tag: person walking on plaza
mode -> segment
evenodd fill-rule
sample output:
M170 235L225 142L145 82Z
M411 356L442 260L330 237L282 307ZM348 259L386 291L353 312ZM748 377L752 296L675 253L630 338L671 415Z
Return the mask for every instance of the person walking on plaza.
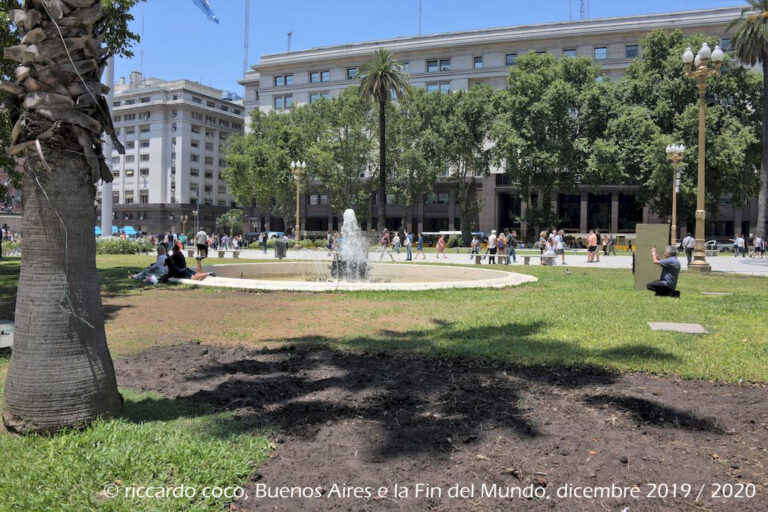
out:
M394 263L395 260L390 246L390 235L388 229L384 227L382 236L380 240L380 250L379 248L380 256L380 262L386 253Z
M540 253L542 256L546 248L546 244L548 237L548 235L546 231L541 231L539 241L539 245Z
M603 236L601 240L603 253L603 256L607 257L608 255L608 251L609 237L607 236Z
M447 260L447 256L445 253L445 240L444 235L441 235L439 239L438 240L436 247L436 259L440 260L440 256L442 253L443 258Z
M413 235L406 230L404 233L405 239L406 257L406 261L412 261L412 253Z
M498 264L506 264L506 258L507 260L506 251L506 243L504 233L500 232L497 238L497 246Z
M267 254L267 236L266 232L262 231L259 236L259 243L262 249L263 254Z
M763 259L765 251L765 241L759 233L755 238L754 255L755 258Z
M745 257L745 242L744 238L742 234L737 234L734 245L735 248L734 253L734 257L737 257L740 253L742 257Z
M616 256L615 247L616 238L611 234L609 237L608 244L608 252L607 256L611 254L615 256Z
M489 253L488 260L489 258L489 264L496 264L497 242L497 237L496 230L492 230L488 240L487 248Z
M596 243L596 249L593 256L595 260L595 262L599 263L600 261L600 249L602 241L602 236L599 229L595 229Z
M424 253L424 243L423 234L419 232L417 242L417 260L419 255L421 255L422 259L426 260L426 257Z
M208 235L201 226L195 237L198 255L200 257L206 258L208 255Z
M508 260L511 254L512 261L516 263L516 250L518 246L517 233L513 230L510 234L508 246Z
M566 265L565 258L564 232L562 229L561 229L558 233L555 239L555 254L561 256L561 264Z
M597 236L594 230L590 230L588 238L588 249L587 262L590 263L595 262L595 255L597 251L597 246L598 242L597 240Z
M479 250L480 244L478 237L475 235L472 240L470 246L471 249L470 258L471 261L474 256L479 254Z
M665 296L680 297L680 293L676 289L680 268L680 264L677 255L677 249L670 245L664 251L664 259L659 261L655 245L651 250L653 263L662 266L662 272L659 280L654 281L647 283L647 289L655 292L655 296Z
M687 260L687 264L690 265L692 261L692 255L694 250L695 244L695 239L689 231L686 237L682 240L681 244L684 251L686 255Z
M401 240L398 232L395 232L392 242L393 244L394 252L399 254L400 252L401 244Z

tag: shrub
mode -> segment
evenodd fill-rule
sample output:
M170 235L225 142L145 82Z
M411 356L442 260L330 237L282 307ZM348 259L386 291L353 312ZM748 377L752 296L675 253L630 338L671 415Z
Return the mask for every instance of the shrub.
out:
M114 237L114 238L99 239L97 242L97 254L139 254L153 251L155 247L147 240L140 240L126 239Z
M448 248L453 248L460 247L461 245L461 237L457 235L450 235L448 239L446 244Z
M16 255L21 253L21 242L2 241L2 255Z

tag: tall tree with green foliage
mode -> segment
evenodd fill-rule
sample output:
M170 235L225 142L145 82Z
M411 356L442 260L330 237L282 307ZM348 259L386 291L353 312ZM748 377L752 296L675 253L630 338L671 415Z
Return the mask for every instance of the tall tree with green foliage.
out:
M762 64L762 88L761 109L761 155L760 178L758 197L758 212L756 226L756 232L765 237L766 208L768 210L768 99L768 35L768 0L747 0L748 5L742 11L741 16L732 22L729 26L729 30L736 29L735 35L732 39L736 56L743 62L751 66Z
M359 71L360 83L360 94L365 98L373 101L378 105L379 117L378 129L379 139L379 167L378 214L377 221L379 230L386 225L386 194L387 190L386 141L386 108L390 101L404 96L409 92L408 75L396 60L393 53L385 48L378 48L374 54L373 58L362 66Z
M291 226L295 218L295 197L297 184L291 169L291 162L306 159L309 149L307 127L313 126L303 114L306 107L296 107L285 113L254 111L251 116L250 132L245 136L235 135L229 138L225 149L227 166L223 172L224 177L233 193L241 203L246 204L256 201L263 211L282 218L286 227ZM302 189L306 190L309 175L312 171L311 166L302 176ZM300 122L300 114L304 122Z
M3 76L4 108L12 129L6 151L26 159L21 179L23 198L22 228L24 240L15 316L16 327L14 345L4 391L3 420L8 429L22 433L53 432L69 427L81 427L98 417L120 414L122 406L104 330L104 320L95 261L94 216L95 183L100 179L113 180L102 154L101 133L110 134L118 150L123 149L115 134L100 78L109 53L124 53L135 38L127 29L128 10L135 1L117 1L105 10L100 0L58 0L41 2L27 1L17 9L3 11L12 32L2 34L19 42L4 48L3 58L17 63L12 76Z
M447 94L435 93L430 94L439 106L439 116L432 121L437 127L437 132L441 147L434 153L439 166L447 172L446 180L453 184L460 210L460 218L463 243L467 246L471 240L472 223L479 210L479 202L475 185L475 177L489 175L491 160L491 145L488 138L495 114L493 106L494 91L489 85L477 85L467 90L461 90Z
M369 204L372 188L372 181L366 176L360 177L369 167L375 147L375 122L366 101L362 99L357 88L353 87L345 90L337 97L330 99L322 99L310 105L308 110L313 118L322 121L313 132L314 138L309 149L307 159L308 165L312 170L313 185L328 193L331 208L338 213L348 208L354 209L359 219L368 214Z
M216 224L220 226L224 226L229 228L229 233L231 238L238 231L243 232L243 224L244 212L240 209L232 209L220 215L217 219Z
M510 68L505 89L499 93L497 103L498 113L490 135L495 144L493 150L495 163L503 167L513 183L520 188L522 196L528 203L525 219L534 230L547 227L558 221L551 207L550 195L553 190L568 190L580 183L589 149L588 137L590 116L586 101L590 92L597 82L598 69L588 58L574 57L558 59L551 55L530 53L519 58L517 66ZM532 199L534 191L539 199L535 205Z
M680 31L667 32L660 30L650 33L641 40L644 58L635 60L629 67L625 76L617 82L601 84L590 93L586 103L590 116L587 129L591 150L584 172L584 182L591 184L608 183L639 186L639 200L661 215L670 213L673 171L664 151L666 144L685 143L686 150L678 199L678 217L693 225L696 200L698 138L698 93L692 81L684 76L681 56L687 46L698 49L705 40L705 36L697 35L685 38ZM716 214L723 195L729 195L737 206L743 204L757 192L760 154L759 134L760 114L754 107L760 100L760 75L739 66L734 66L727 58L719 76L709 80L707 92L710 99L706 121L706 209ZM709 44L714 45L716 40L706 39Z

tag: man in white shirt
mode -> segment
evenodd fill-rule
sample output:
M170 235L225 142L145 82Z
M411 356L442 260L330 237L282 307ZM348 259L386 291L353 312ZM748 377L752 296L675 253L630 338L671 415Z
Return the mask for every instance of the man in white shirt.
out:
M209 237L202 227L201 227L195 237L198 255L198 257L208 257L208 246L207 242Z
M737 257L740 253L742 257L745 257L745 242L744 238L742 234L738 234L735 240L735 248L736 248L735 252L734 257Z
M489 235L488 243L487 247L490 253L489 258L489 264L496 264L495 257L497 250L497 239L496 230L492 230L490 237Z
M687 264L690 265L692 261L692 255L695 245L695 239L689 231L686 236L682 242L682 246L685 252L687 260Z

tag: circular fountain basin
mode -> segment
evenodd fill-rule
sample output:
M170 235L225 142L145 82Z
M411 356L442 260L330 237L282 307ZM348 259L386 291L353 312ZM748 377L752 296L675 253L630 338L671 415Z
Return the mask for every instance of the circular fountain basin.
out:
M369 272L369 281L361 282L331 280L327 262L277 262L273 263L233 264L214 265L204 270L216 272L216 277L210 277L201 281L175 280L185 284L243 289L286 291L317 291L394 290L417 290L467 288L504 288L538 280L533 276L483 268L442 265L398 264L373 263Z

